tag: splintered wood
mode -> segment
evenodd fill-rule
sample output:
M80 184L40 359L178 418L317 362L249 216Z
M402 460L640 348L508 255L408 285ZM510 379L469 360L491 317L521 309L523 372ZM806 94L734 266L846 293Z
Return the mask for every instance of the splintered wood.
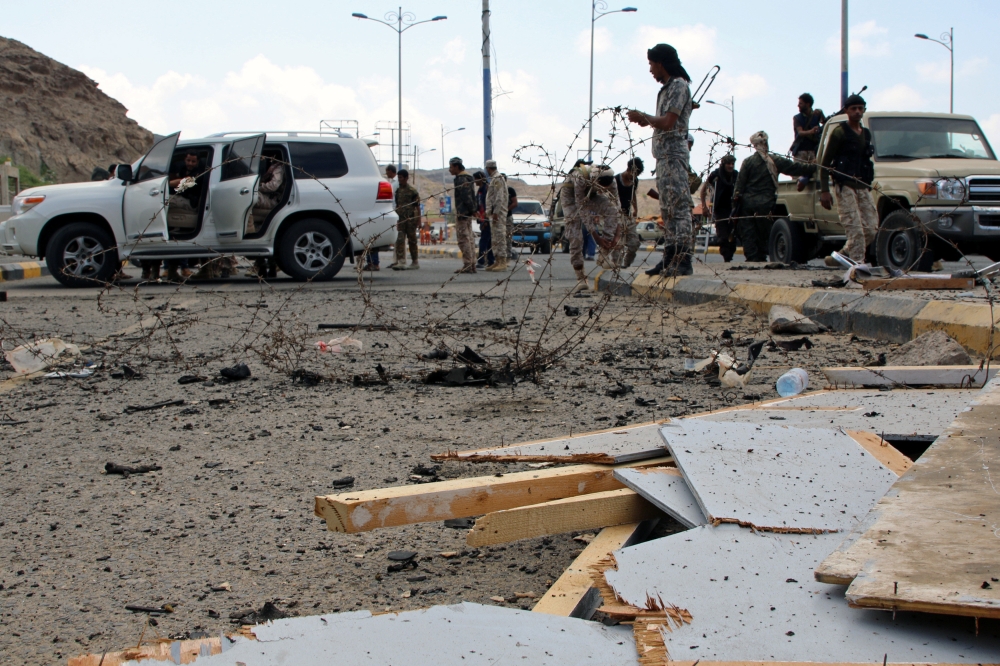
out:
M532 610L533 612L589 619L601 604L600 594L594 586L592 566L616 550L627 546L645 536L655 520L642 523L616 526L603 529L563 573L544 595Z
M1000 459L1000 385L996 379L985 388L967 411L960 413L950 429L935 442L872 511L871 527L844 552L837 552L820 566L827 578L854 579L847 591L847 600L856 607L919 611L977 617L1000 618L1000 570L998 526L1000 522L1000 474L993 480L992 460Z

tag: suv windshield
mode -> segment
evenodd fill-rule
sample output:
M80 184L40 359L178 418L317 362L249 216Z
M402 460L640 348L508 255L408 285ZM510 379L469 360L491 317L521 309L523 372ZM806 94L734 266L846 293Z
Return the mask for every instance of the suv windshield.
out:
M534 201L519 201L518 205L513 209L512 214L529 215L544 215L541 203Z
M936 158L975 159L996 159L978 124L974 120L949 118L891 117L870 118L870 128L872 132L876 159L891 160L902 160Z

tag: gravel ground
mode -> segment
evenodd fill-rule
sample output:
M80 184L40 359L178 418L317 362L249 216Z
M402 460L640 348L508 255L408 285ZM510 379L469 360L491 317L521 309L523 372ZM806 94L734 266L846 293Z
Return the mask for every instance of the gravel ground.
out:
M50 664L80 653L119 649L138 642L146 616L125 611L125 604L174 607L145 636L194 636L232 630L246 612L272 600L282 612L301 615L356 609L409 609L465 600L530 608L534 601L517 593L541 595L584 546L572 533L474 550L464 546L465 531L431 523L351 535L330 533L312 511L314 495L333 493L333 480L352 475L355 490L406 484L417 464L431 465L429 455L450 449L484 447L640 422L774 397L773 381L791 365L805 367L820 385L819 367L866 362L892 345L833 334L814 335L809 352L764 351L746 397L681 373L684 357L700 358L725 343L720 334L729 329L739 348L762 336L759 318L726 302L679 308L622 298L562 298L566 290L533 295L522 287L497 293L476 286L442 290L428 286L376 290L368 303L351 290L317 285L302 291L128 289L103 296L56 290L42 298L15 298L1 305L8 340L14 330L27 339L51 334L89 346L83 357L98 364L92 378L0 381L1 417L28 422L0 428L0 653L5 663ZM466 345L497 363L501 355L529 354L538 338L546 350L561 348L563 354L534 377L523 377L512 387L426 385L420 380L428 370L451 367L420 361L416 356L442 342L457 353ZM399 331L357 331L364 351L320 355L311 345L345 331L315 331L318 322L373 321L376 315ZM488 475L527 466L448 462L437 473L442 478ZM417 551L417 568L388 574L388 552L401 549ZM161 471L125 477L103 473L106 463L161 466ZM243 360L254 376L227 384L218 370ZM134 324L153 315L169 326L144 335ZM316 385L290 378L291 369L315 371L325 379ZM185 403L130 414L125 408L181 399ZM606 394L621 383L634 387L631 393L616 399ZM212 381L182 385L177 379L196 373ZM141 376L114 378L125 363ZM382 364L390 384L372 384ZM566 316L563 305L581 308L580 318ZM657 402L655 407L636 406L639 397ZM499 325L512 316L524 327Z

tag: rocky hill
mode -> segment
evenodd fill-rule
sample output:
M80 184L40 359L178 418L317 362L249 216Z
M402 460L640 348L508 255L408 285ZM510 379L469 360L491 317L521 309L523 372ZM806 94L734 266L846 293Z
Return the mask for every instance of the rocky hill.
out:
M47 173L57 182L88 181L94 167L121 162L131 162L151 146L154 135L126 116L126 108L97 88L97 84L84 74L52 59L15 40L0 37L0 155L11 157L15 164L24 166L37 173Z

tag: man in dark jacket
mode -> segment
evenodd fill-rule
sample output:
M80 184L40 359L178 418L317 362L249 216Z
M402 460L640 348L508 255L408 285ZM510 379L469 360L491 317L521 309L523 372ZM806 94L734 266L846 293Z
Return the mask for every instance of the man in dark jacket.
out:
M828 177L833 176L840 220L844 227L847 238L844 251L855 262L864 263L868 245L875 239L878 227L878 217L871 192L871 185L874 177L873 148L870 131L860 124L866 108L865 100L858 95L850 95L844 109L849 119L830 131L830 139L823 156L820 203L827 210L831 209L832 200Z
M795 162L780 156L770 154L768 148L768 135L761 130L750 137L750 141L756 152L742 162L736 184L733 200L738 207L737 220L737 229L743 245L746 261L761 262L767 261L769 237L773 221L771 214L777 199L778 173L795 176L809 176L815 172L815 165Z
M473 174L474 182L477 188L477 217L480 227L480 238L478 246L477 269L483 268L494 263L494 255L491 248L492 240L491 229L486 217L486 197L488 186L485 172L477 171Z
M716 232L720 245L720 253L726 263L731 262L736 250L735 231L735 225L732 219L732 200L739 172L735 168L735 157L731 154L727 154L720 161L720 166L707 177L707 185L713 189L712 205L711 210ZM706 188L702 190L701 205L703 210L708 210Z
M476 254L471 223L478 211L474 179L465 169L462 159L458 157L454 157L449 160L449 171L454 177L454 195L456 215L456 232L458 245L462 255L463 265L455 274L468 273L476 273Z

